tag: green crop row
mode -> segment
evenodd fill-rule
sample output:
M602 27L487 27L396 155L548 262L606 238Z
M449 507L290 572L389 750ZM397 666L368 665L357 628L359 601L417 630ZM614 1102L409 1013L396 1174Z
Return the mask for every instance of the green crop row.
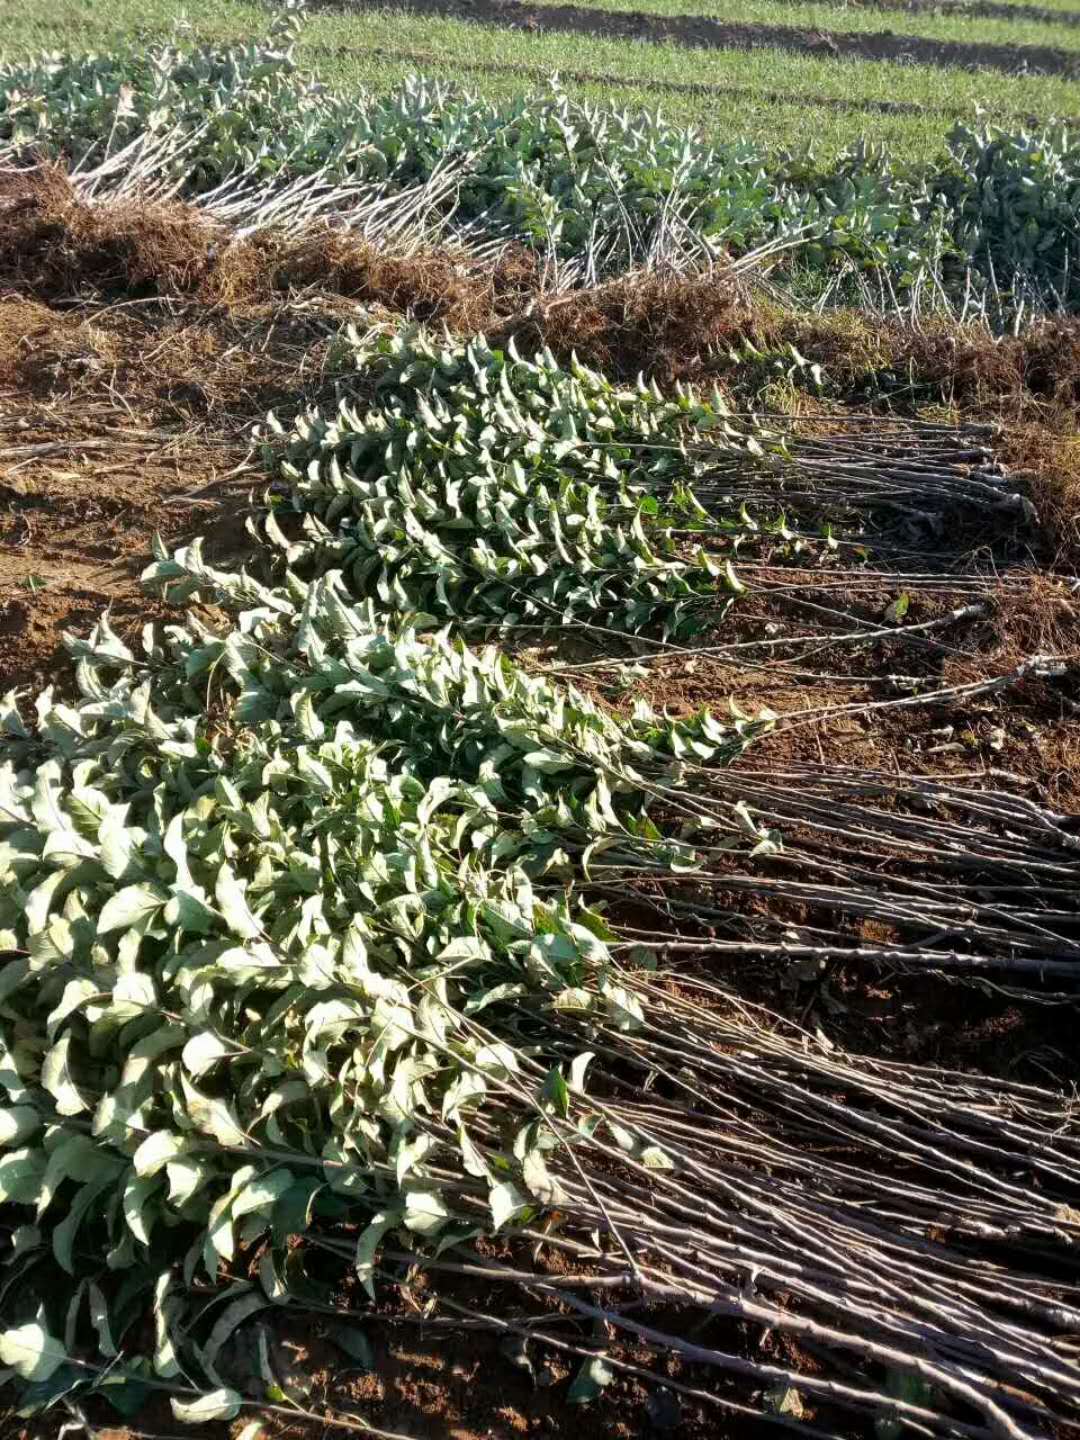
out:
M49 56L0 68L0 137L17 148L43 145L93 166L110 158L113 177L124 172L114 158L133 145L144 165L152 141L154 177L167 176L194 198L239 178L268 192L305 175L322 185L375 185L414 201L419 187L439 186L424 210L448 234L517 239L589 275L613 274L644 263L681 264L785 241L795 242L788 264L812 290L834 287L837 275L881 277L898 299L929 288L950 300L966 294L1007 315L1017 304L1074 307L1080 299L1076 214L1080 198L1080 145L1062 128L1036 133L955 128L941 166L908 165L879 148L857 145L824 165L809 152L770 154L745 141L715 146L653 114L622 113L577 103L557 91L541 98L491 103L416 79L386 98L342 94L315 83L298 70L284 32L265 43L229 49L165 47L147 56Z

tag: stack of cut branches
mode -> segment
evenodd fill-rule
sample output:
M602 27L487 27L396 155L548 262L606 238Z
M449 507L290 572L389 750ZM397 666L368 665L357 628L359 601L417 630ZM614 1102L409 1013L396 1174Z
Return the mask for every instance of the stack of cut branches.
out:
M613 894L632 894L656 915L655 929L628 929L633 940L661 944L667 951L912 964L960 973L993 973L1052 979L1073 989L1080 981L1080 822L1014 793L919 777L806 767L760 771L741 766L724 770L693 768L688 788L662 793L673 818L737 834L747 811L757 826L783 835L783 845L747 869L725 848L699 847L710 863L692 877L597 862L591 875ZM788 901L803 912L799 920L768 906L739 906L750 897ZM863 922L873 922L873 943L863 938ZM720 930L722 938L703 938L700 927Z

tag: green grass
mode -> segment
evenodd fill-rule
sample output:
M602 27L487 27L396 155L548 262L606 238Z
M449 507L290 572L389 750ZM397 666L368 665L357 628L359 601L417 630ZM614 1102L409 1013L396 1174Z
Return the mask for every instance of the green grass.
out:
M846 61L774 51L703 51L662 44L631 44L613 39L525 32L386 10L350 14L323 12L308 19L299 50L301 60L330 84L384 91L417 69L495 98L540 87L548 74L575 72L566 87L575 97L632 108L646 105L719 139L740 136L776 146L796 147L809 137L823 156L861 137L888 143L907 158L927 158L939 151L952 119L971 119L992 97L991 115L1080 115L1080 83L1057 77L1014 77L878 61ZM6 0L0 48L6 56L38 49L108 49L128 38L142 41L169 35L181 12L194 35L207 39L235 41L266 33L267 9L243 0L91 0ZM927 115L903 116L830 108L819 101L905 101L930 108ZM665 94L647 86L671 84L721 87L735 93ZM486 73L484 67L527 66L537 74ZM970 31L982 30L981 22L967 21Z
M452 20L386 11L345 16L325 14L314 17L307 30L304 45L423 49L446 60L543 66L561 70L600 69L617 72L626 79L739 86L791 95L828 97L843 100L911 101L969 115L992 99L994 112L1080 114L1080 83L1056 77L1011 77L873 61L838 61L830 58L771 51L696 51L673 45L629 45L619 40L554 34L532 34ZM326 58L320 66L329 78L349 79L352 57L344 54Z
M705 16L733 24L767 24L819 30L828 34L888 32L946 42L1052 46L1080 52L1080 28L1019 18L1015 20L973 18L959 14L921 14L908 11L888 12L839 4L791 3L787 0L543 0L544 5L588 4L588 8L611 13L642 11L667 18L688 15Z

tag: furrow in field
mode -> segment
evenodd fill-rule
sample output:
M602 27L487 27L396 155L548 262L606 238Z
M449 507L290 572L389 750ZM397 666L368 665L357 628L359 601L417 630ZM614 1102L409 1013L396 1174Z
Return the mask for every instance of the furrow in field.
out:
M843 9L890 14L898 14L1002 20L1010 22L1025 22L1080 28L1080 11L1026 3L1022 0L967 0L844 0ZM777 3L801 4L804 0L777 0Z
M975 38L980 45L991 46L1052 48L1074 55L1080 48L1080 33L1075 27L1055 24L1048 19L1032 20L1019 15L995 18L978 17L962 9L889 11L867 5L851 7L833 0L541 0L546 5L587 4L591 11L620 13L644 11L657 18L690 16L735 25L764 25L806 31L814 35L841 35L849 37L880 32L900 38L917 38L928 44L968 43Z
M576 84L601 84L624 87L631 84L634 89L650 93L701 96L713 95L762 103L781 103L809 108L878 114L955 117L958 109L914 102L804 95L778 91L764 91L759 87L635 78L630 79L615 72L589 69L559 69L560 79ZM515 76L543 83L551 79L551 68L521 63L479 61L462 58L454 61L454 68L468 74ZM421 66L446 65L446 59L431 51L377 47L363 49L364 55ZM322 58L339 58L361 52L348 46L330 47L310 47L309 53Z
M950 41L886 32L840 32L761 23L732 23L701 15L658 15L642 11L602 11L575 4L540 5L524 0L413 0L408 9L413 13L462 18L526 31L591 35L612 39L665 42L694 48L748 50L770 48L825 57L895 61L949 68L997 70L1009 74L1053 74L1080 78L1080 56L1053 46L1019 45ZM313 0L317 9L367 11L376 8L362 0Z

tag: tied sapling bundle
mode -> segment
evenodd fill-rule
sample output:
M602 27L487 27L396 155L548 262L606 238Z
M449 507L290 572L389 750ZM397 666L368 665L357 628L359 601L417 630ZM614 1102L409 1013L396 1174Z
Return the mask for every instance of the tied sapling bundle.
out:
M351 604L337 575L275 588L207 566L197 548L155 562L156 581L187 586L218 615L147 631L137 653L102 623L88 641L72 641L81 699L69 705L44 692L32 723L10 705L4 716L2 918L11 955L0 976L4 1145L0 1181L7 1202L29 1207L6 1289L4 1344L70 1353L76 1368L30 1382L85 1386L122 1346L126 1376L214 1385L213 1414L233 1415L241 1397L220 1382L219 1358L233 1325L271 1304L312 1304L305 1259L316 1252L349 1260L366 1286L402 1261L480 1275L555 1309L531 1335L582 1354L574 1317L612 1326L609 1360L584 1352L593 1380L626 1363L618 1338L860 1411L888 1406L912 1433L1024 1436L1077 1407L1080 1384L1056 1336L1077 1320L1047 1258L1076 1240L1076 1219L1061 1198L1077 1159L1077 1138L1055 1097L1027 1086L990 1085L973 1115L966 1078L839 1060L798 1033L775 1033L721 989L657 970L655 951L622 952L590 877L610 862L662 874L699 867L702 848L768 857L782 843L743 806L693 824L670 806L694 764L724 768L755 735L754 723L611 716L586 698L449 639L395 628ZM866 1366L804 1376L785 1364L731 1354L689 1329L707 1313L739 1317ZM537 1241L586 1266L554 1277L524 1257ZM141 1357L133 1326L150 1301L157 1320L154 1352ZM468 1244L479 1234L506 1240L509 1261L475 1260ZM907 1399L885 1393L882 1371L915 1377ZM220 1301L212 1325L191 1303L208 1288ZM933 1248L924 1233L944 1215L956 1216ZM709 1403L746 1408L720 1391L701 1391ZM675 1330L654 1311L698 1318Z

